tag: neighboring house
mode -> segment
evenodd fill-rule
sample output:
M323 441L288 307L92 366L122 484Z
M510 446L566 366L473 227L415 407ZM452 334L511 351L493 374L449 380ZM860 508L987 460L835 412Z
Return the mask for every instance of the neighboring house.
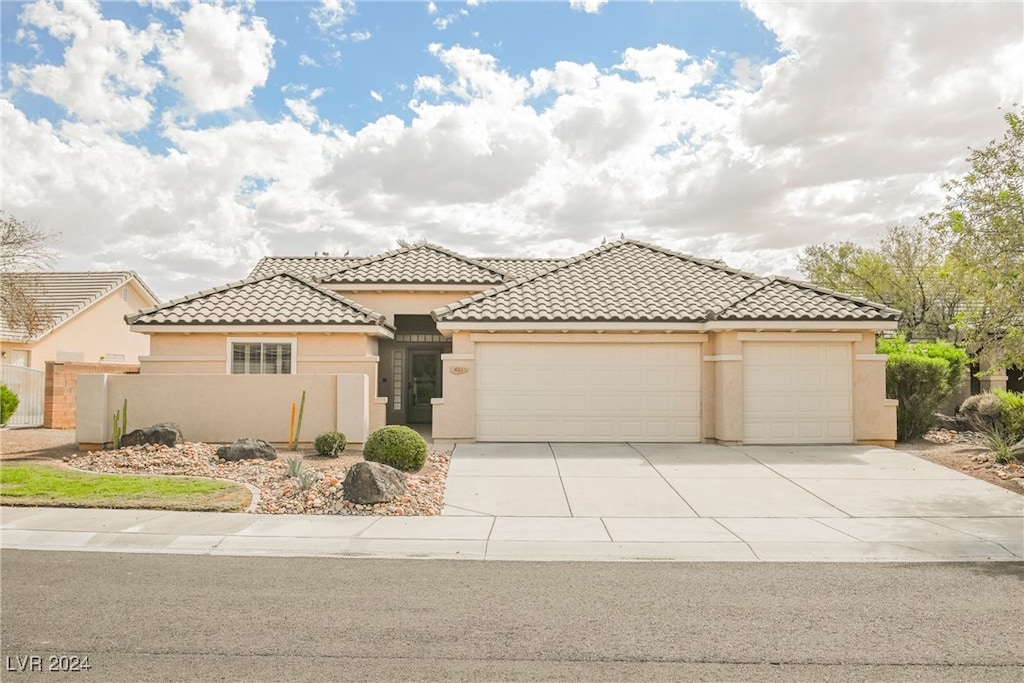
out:
M470 258L431 244L401 248L372 257L264 258L246 279L128 315L131 329L151 336L151 355L141 359L141 374L363 374L369 378L370 428L392 423L431 423L434 439L497 441L637 441L749 443L892 443L895 438L895 402L885 399L885 357L874 353L876 332L895 329L900 313L885 306L781 278L765 278L626 238L566 260Z
M5 276L30 296L38 306L42 324L32 335L23 328L0 319L0 343L3 363L43 371L47 361L112 362L134 364L149 351L149 337L130 330L123 319L126 314L158 304L159 299L134 271L114 272L40 272L10 273Z

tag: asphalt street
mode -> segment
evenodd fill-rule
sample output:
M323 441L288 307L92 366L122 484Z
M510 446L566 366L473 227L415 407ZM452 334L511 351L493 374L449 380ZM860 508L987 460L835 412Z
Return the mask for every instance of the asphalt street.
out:
M0 561L0 672L4 680L184 681L504 680L1019 681L1024 673L1024 568L1014 563L940 564L562 563L231 557L5 550ZM87 658L89 671L60 673L49 670Z

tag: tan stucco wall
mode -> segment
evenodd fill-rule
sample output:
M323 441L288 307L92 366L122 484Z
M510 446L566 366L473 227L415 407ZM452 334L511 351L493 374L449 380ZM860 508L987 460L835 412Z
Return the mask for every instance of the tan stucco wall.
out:
M713 386L705 395L705 405L712 417L713 427L704 434L705 440L726 444L742 444L744 419L742 345L735 330L711 334L709 345L712 350L710 362L706 360L704 378L712 377Z
M886 399L886 355L875 354L875 333L868 331L863 333L862 339L854 344L853 367L853 416L854 438L857 443L891 446L895 444L897 428L896 416L898 401Z
M128 302L122 301L122 287L117 288L36 342L28 344L2 343L4 352L21 349L29 351L29 367L43 371L47 361L56 361L58 352L82 352L81 362L115 362L106 357L112 354L123 354L124 358L122 362L130 365L138 363L139 357L149 354L150 342L148 335L132 332L123 317L152 305L151 299L143 296L135 281L123 285L128 288Z
M81 375L79 379L79 399L77 415L76 438L80 444L102 444L112 440L112 414L128 401L128 431L161 422L177 423L187 440L224 444L245 437L258 438L277 444L286 444L290 435L292 403L300 404L303 390L306 394L299 443L308 444L321 432L337 430L344 432L352 443L362 443L370 430L367 425L368 383L364 375L221 375Z
M386 402L376 400L378 339L370 335L355 333L292 333L288 332L255 334L235 333L200 333L188 334L159 332L152 334L150 355L140 360L141 375L187 374L192 375L228 375L228 339L296 340L296 374L303 375L361 374L367 376L369 382L370 418L371 430L386 425Z

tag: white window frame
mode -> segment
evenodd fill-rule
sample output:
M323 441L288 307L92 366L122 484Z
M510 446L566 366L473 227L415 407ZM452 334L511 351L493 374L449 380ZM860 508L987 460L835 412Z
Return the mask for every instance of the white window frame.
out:
M246 338L228 337L226 341L226 374L233 375L233 344L288 344L291 348L291 353L289 374L293 375L297 374L297 338ZM253 374L251 373L238 373L241 374Z

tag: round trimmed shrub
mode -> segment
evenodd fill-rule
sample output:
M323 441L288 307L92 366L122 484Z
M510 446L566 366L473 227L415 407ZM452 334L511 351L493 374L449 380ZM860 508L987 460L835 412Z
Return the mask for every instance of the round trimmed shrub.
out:
M427 442L414 430L404 425L390 425L374 431L368 438L363 449L364 459L393 467L400 470L411 472L420 470L425 463L428 451Z
M6 425L8 421L17 409L20 403L19 397L5 385L0 385L0 425Z
M344 434L336 431L330 431L319 434L314 440L313 447L316 455L322 457L335 457L343 452L347 444L347 440Z

